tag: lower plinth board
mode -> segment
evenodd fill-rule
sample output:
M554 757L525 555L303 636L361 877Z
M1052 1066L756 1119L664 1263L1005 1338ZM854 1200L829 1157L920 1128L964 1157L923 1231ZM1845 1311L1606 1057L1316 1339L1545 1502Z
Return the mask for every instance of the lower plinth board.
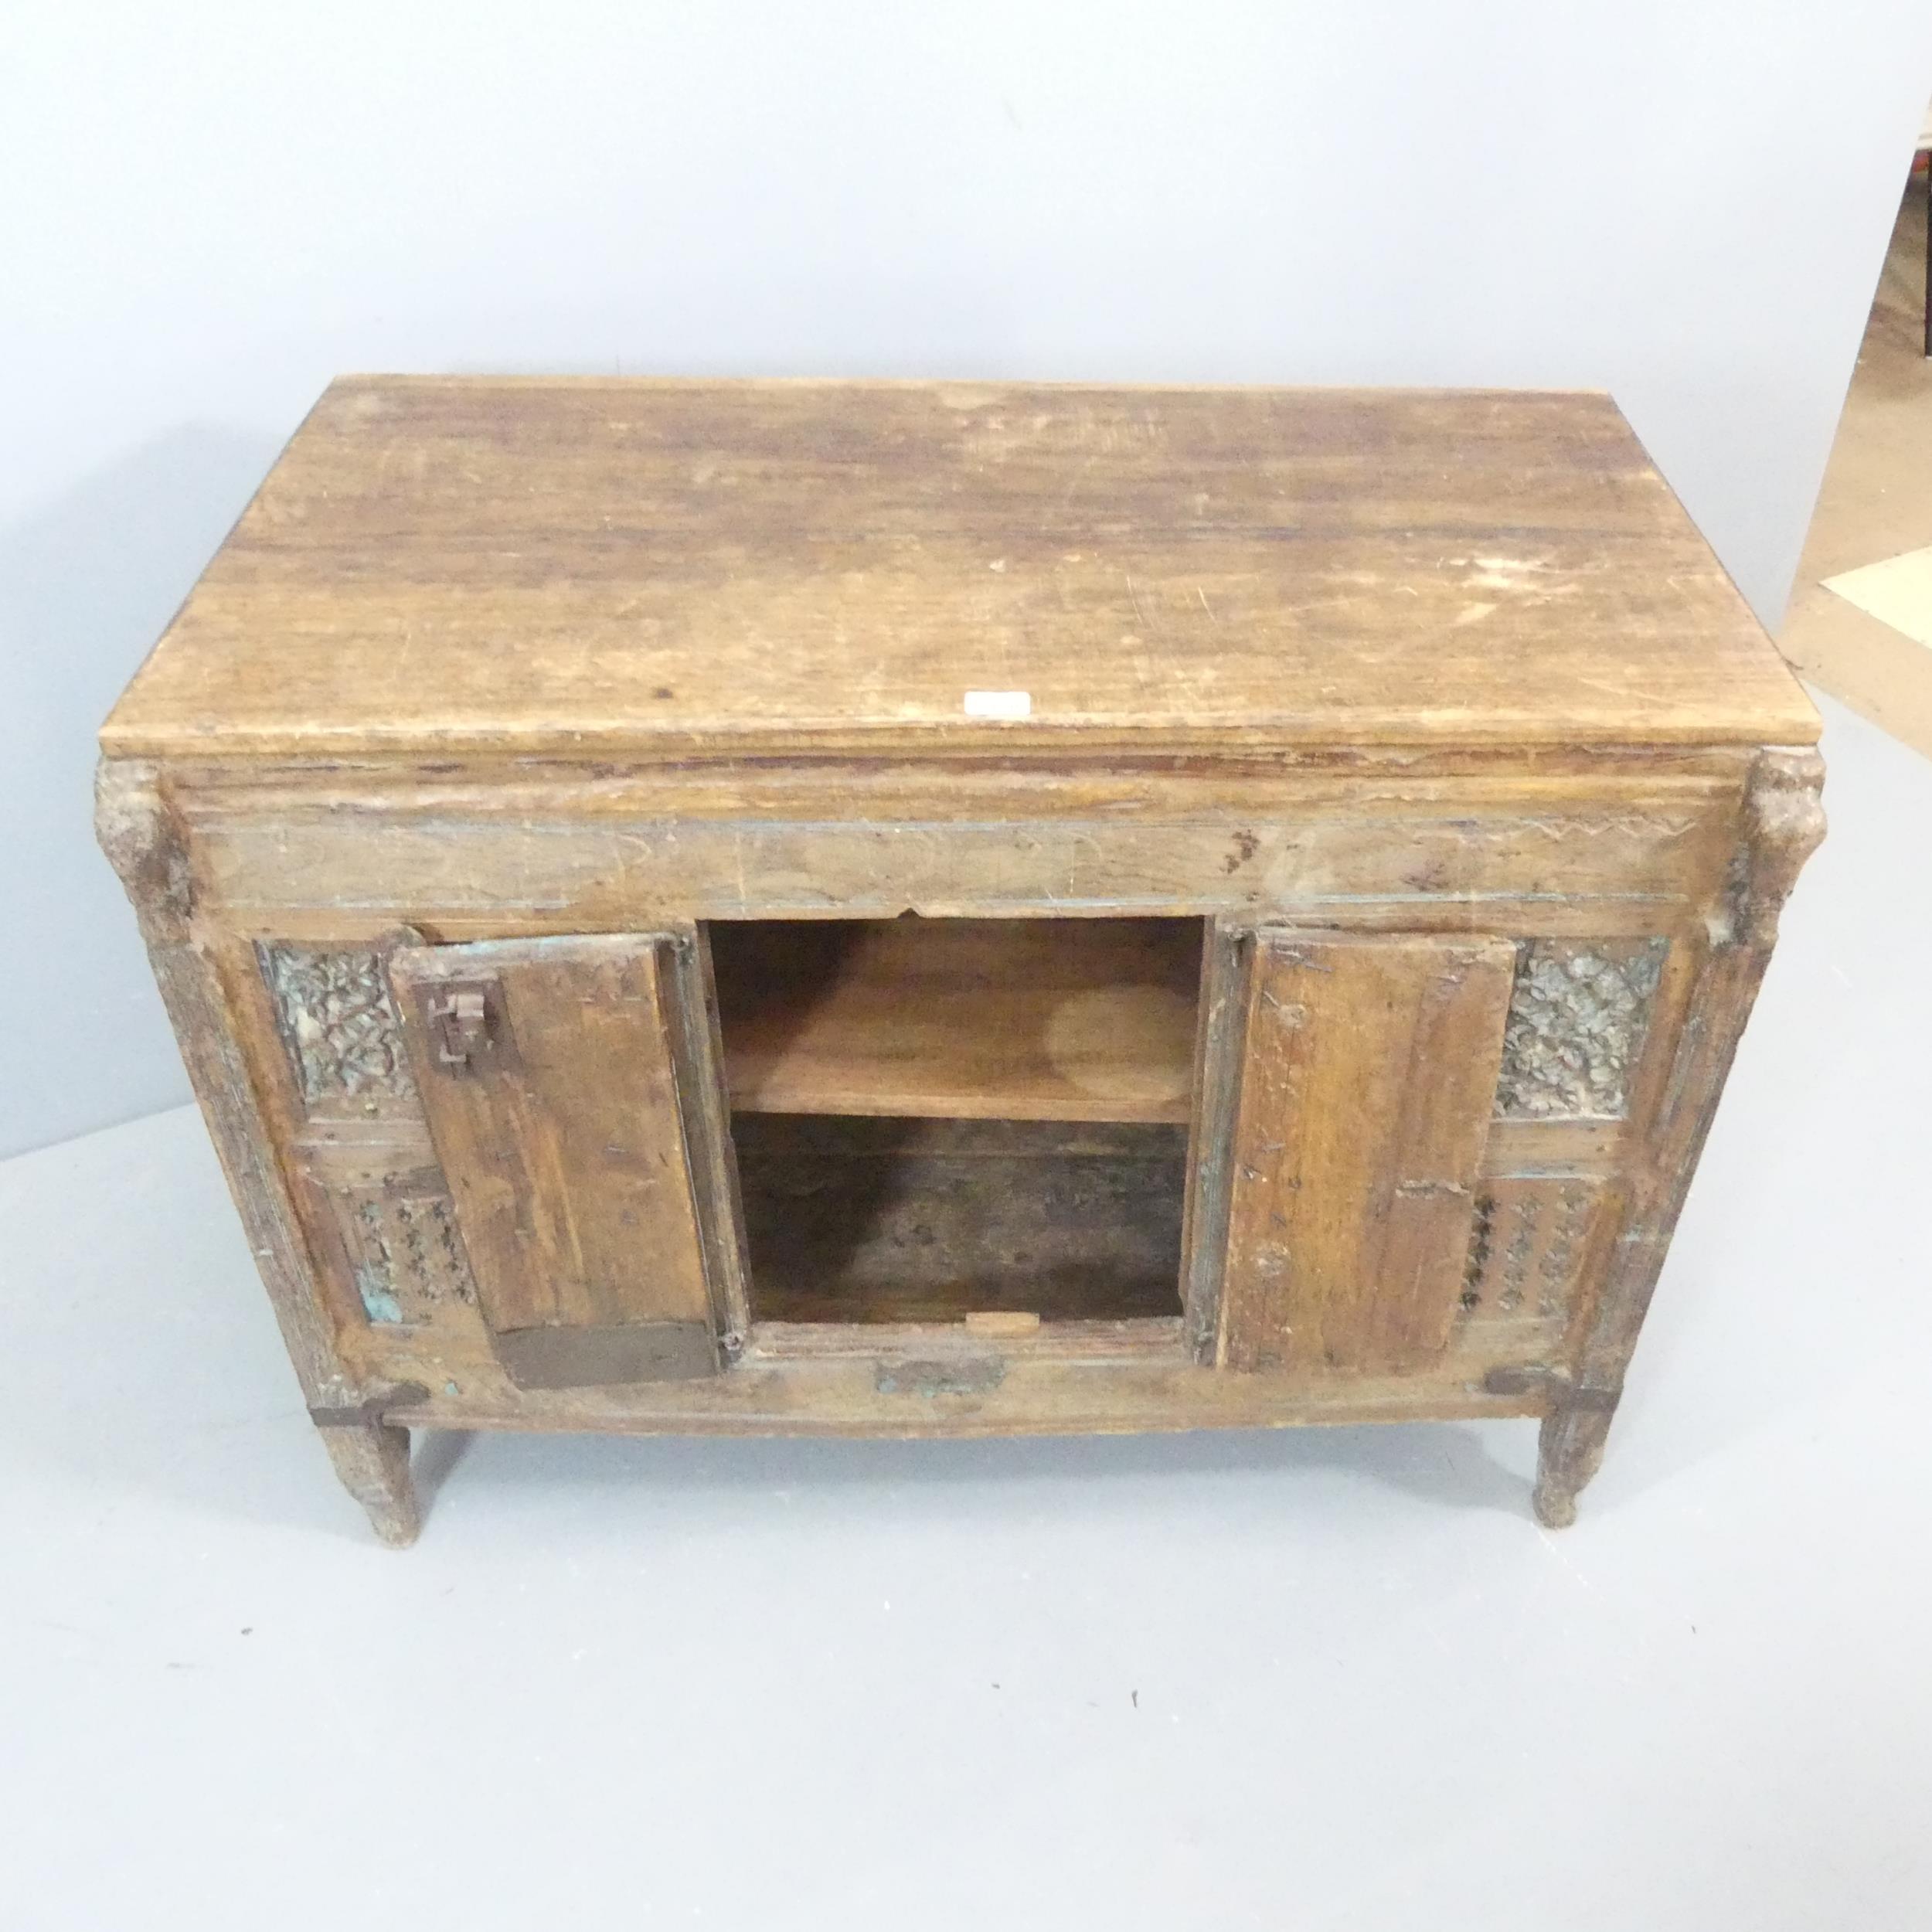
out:
M516 1390L497 1378L477 1377L431 1393L407 1388L385 1406L387 1419L409 1427L633 1434L754 1434L916 1437L1136 1432L1536 1416L1547 1406L1540 1388L1519 1383L1502 1394L1485 1389L1481 1368L1464 1362L1427 1377L1311 1379L1232 1372L1167 1361L1032 1360L977 1349L949 1336L941 1345L882 1347L876 1352L775 1360L760 1357L756 1336L752 1353L726 1373L706 1381L572 1390Z

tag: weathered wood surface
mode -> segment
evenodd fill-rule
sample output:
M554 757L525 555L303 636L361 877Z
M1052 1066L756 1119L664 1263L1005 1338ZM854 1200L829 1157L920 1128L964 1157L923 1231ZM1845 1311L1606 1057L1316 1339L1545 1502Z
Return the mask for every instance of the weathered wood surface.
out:
M1217 1360L1220 1344L1221 1304L1226 1270L1231 1181L1235 1152L1236 1106L1247 1047L1247 992L1254 943L1253 929L1219 920L1210 923L1205 954L1197 1024L1195 1101L1183 1215L1182 1287L1186 1350L1190 1360L1209 1366Z
M1246 1047L1233 1131L1226 1276L1221 1296L1221 1360L1236 1370L1319 1365L1343 1370L1400 1369L1433 1360L1447 1345L1463 1282L1476 1181L1482 1167L1515 962L1514 949L1502 942L1264 931L1256 934L1246 1005Z
M1161 1330L1154 1348L1087 1337L1086 1359L958 1329L954 1337L882 1328L866 1338L872 1345L818 1354L753 1346L728 1375L624 1389L519 1389L498 1377L461 1376L455 1396L439 1388L395 1407L395 1420L411 1427L624 1434L764 1434L900 1437L1116 1433L1541 1416L1548 1405L1540 1390L1488 1391L1465 1363L1405 1376L1244 1376L1175 1362L1179 1324ZM960 1363L958 1386L941 1393L913 1379L893 1387L889 1375L897 1364Z
M1818 728L1811 706L1611 401L1600 394L354 377L332 386L301 428L106 728L118 755L304 756L992 746L1009 750L1107 740L1163 749L1418 743L1810 743ZM1023 719L975 716L974 692L1025 694Z
M135 909L149 958L190 1080L305 1398L311 1404L342 1404L359 1397L337 1346L336 1331L281 1162L278 1138L264 1113L260 1085L209 937L197 931L189 859L178 818L163 795L162 774L142 761L104 761L97 777L96 831Z
M1551 1379L1552 1408L1543 1430L1535 1508L1545 1523L1560 1527L1574 1519L1577 1493L1597 1471L1631 1355L1774 942L1779 916L1801 869L1825 835L1822 760L1808 750L1767 747L1757 758L1747 802L1746 827L1726 902L1713 917L1708 953L1701 963L1682 1022L1671 1031L1672 1051L1650 1055L1648 1080L1634 1109L1647 1125L1629 1180L1630 1207L1603 1270L1587 1325Z
M1185 1121L1190 1114L1202 933L1198 921L1094 920L719 923L711 930L730 1097L740 1111L1049 1121Z
M615 930L647 920L1060 914L1292 913L1312 924L1357 914L1400 922L1411 906L1471 927L1536 910L1560 930L1653 932L1660 907L1708 900L1721 885L1735 841L1736 771L1723 798L1668 804L1556 798L1531 784L1515 799L1451 795L1411 804L1372 779L1318 806L1287 795L1211 817L1083 815L1073 788L1051 815L1018 819L975 818L963 797L948 816L726 820L628 818L611 809L583 813L525 789L515 799L369 797L345 784L335 796L212 794L190 806L197 880L206 901L254 930L298 935L306 913L326 906L338 932L352 920L378 933L406 917L446 937L501 931L505 920L566 920L566 930Z
M1491 1324L1469 1322L1438 1364L1367 1392L1352 1374L1325 1369L1242 1377L1255 1386L1234 1401L1145 1364L1188 1347L1178 1325L1057 1323L1032 1336L985 1336L978 1342L1011 1366L998 1395L983 1393L968 1411L950 1396L917 1427L935 1432L1069 1427L1143 1427L1406 1413L1577 1413L1577 1420L1552 1424L1543 1507L1558 1519L1600 1443L1609 1413L1600 1389L1573 1381L1573 1350L1591 1335L1628 1338L1641 1305L1628 1292L1602 1297L1580 1281L1566 1291L1570 1307L1613 1301L1621 1312L1560 1348L1533 1348L1521 1325L1506 1338ZM435 1153L425 1131L379 1094L382 1118L334 1118L325 1108L304 1120L282 1030L267 1017L268 995L248 943L226 940L196 954L236 1040L227 1049L253 1064L253 1138L265 1153L286 1148L338 1189L358 1185L416 1185ZM795 1324L784 1349L759 1339L740 1301L733 1323L763 1369L757 1395L713 1409L641 1389L604 1396L583 1411L583 1427L802 1427L900 1432L909 1426L905 1397L805 1367L814 1345L838 1354L835 1335ZM1798 754L1768 753L1746 803L1750 845L1724 845L1718 835L1738 820L1723 809L1716 774L1699 777L1706 848L1724 855L1696 895L1669 910L1676 931L1702 903L1692 931L1764 934L1766 900L1788 888L1800 844L1777 828L1806 815L1813 762ZM436 1389L440 1418L495 1427L521 1395L505 1380L479 1315L457 1306L423 1329L350 1323L337 1329L328 1367L338 1389L415 1381ZM1501 1121L1492 1123L1484 1168L1494 1175L1611 1176L1642 1151L1663 1091L1654 1073L1632 1097L1632 1121ZM185 936L197 881L190 855L197 811L194 799L154 820L177 826L166 862L132 858L129 869L154 920ZM1615 924L1604 906L1549 894L1505 908L1492 901L1473 912L1491 920L1505 910L1543 931L1588 931ZM1628 1241L1605 1243L1594 1268L1627 1284L1653 1271L1662 1246L1636 1219ZM343 1296L327 1286L331 1260L318 1248L297 1311L342 1321ZM1655 1022L1665 1060L1685 1018L1673 984L1688 985L1701 970L1687 950ZM1409 904L1420 916L1471 917L1451 896L1421 895ZM1484 1372L1500 1362L1532 1372L1506 1391L1485 1388ZM1641 934L1667 908L1640 898L1623 925ZM134 842L117 831L129 810L104 812L104 831L131 853ZM766 1376L804 1374L801 1388L776 1396ZM685 1007L684 1023L704 1032L708 1019L698 998ZM1719 959L1708 998L1722 1007L1724 961ZM154 774L133 789L158 810ZM354 910L330 915L338 933L359 923ZM909 1334L896 1342L900 1354L919 1355L921 1345ZM1393 909L1355 907L1366 926ZM225 981L216 962L232 953L235 972ZM1677 1083L1688 1091L1710 1077L1693 1072ZM384 908L379 930L393 935L393 909ZM531 1413L559 1419L580 1411L552 1407ZM882 1323L873 1331L884 1347L893 1332ZM1189 1267L1202 1260L1189 1236Z
M726 1366L737 1359L750 1325L747 1257L729 1102L724 1084L724 1056L706 927L681 928L668 962L675 1066L686 1150L693 1182L694 1203L718 1345Z
M1670 1233L1796 871L1818 832L1815 715L1604 398L373 379L332 389L107 726L100 812L308 1400L340 1470L388 1536L412 1531L405 1426L960 1434L1520 1414L1545 1417L1537 1509L1561 1522L1597 1461ZM1196 1029L1127 1024L1121 992L1192 988L1116 968L1056 992L989 930L1004 1005L975 1054L949 1055L913 972L858 972L784 1043L739 1057L740 1097L755 1103L1078 1111L1043 1040L1059 992L1114 1000L1071 1060L1146 1123L1052 1131L1189 1135L1185 1199L1167 1159L1132 1199L1056 1188L1067 1161L972 1151L1001 1121L812 1121L906 1139L869 1195L847 1158L852 1244L770 1209L770 1162L750 1178L778 1321L753 1318L706 920L896 919L907 911L986 922L1071 915L1098 934L1123 915L1207 923ZM510 960L610 957L638 934L665 935L642 982L552 984L519 1052L513 1155L426 1071L413 996L389 1005L389 971L467 978L466 941ZM1262 992L1309 1009L1311 1111L1245 1048ZM664 1220L627 1161L641 1124L682 1169L682 1206ZM1061 1266L1100 1199L1119 1267L1098 1284ZM1017 1211L968 1214L947 1191L976 1160ZM1325 933L1327 975L1269 954L1274 927ZM1250 1264L1274 1243L1318 1291L1297 1304ZM981 716L966 692L1026 692L1027 716ZM855 1051L866 1003L906 1037ZM1430 1020L1423 994L1444 961L1463 988ZM902 1185L920 1161L937 1215Z
M344 1487L365 1509L378 1539L393 1547L406 1548L417 1541L422 1522L410 1468L410 1431L381 1420L318 1423L317 1432Z
M670 939L647 935L397 950L389 961L431 1137L456 1201L457 1219L485 1316L529 1378L553 1384L558 1362L580 1361L553 1337L529 1344L505 1341L517 1332L560 1328L614 1332L629 1325L689 1328L692 1336L655 1335L626 1352L626 1366L680 1374L716 1369L713 1308L686 1145L666 973ZM483 1025L464 1065L447 1066L434 1014L437 1002L467 987L484 1003Z

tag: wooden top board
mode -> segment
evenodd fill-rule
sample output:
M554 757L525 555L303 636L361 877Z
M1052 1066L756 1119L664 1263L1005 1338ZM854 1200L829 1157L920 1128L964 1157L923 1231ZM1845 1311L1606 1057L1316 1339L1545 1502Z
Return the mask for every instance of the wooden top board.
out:
M169 757L690 753L835 750L1258 750L1322 746L1810 743L1818 732L1813 708L1610 400L1593 393L1117 388L931 383L352 377L333 384L299 430L103 730L110 753Z

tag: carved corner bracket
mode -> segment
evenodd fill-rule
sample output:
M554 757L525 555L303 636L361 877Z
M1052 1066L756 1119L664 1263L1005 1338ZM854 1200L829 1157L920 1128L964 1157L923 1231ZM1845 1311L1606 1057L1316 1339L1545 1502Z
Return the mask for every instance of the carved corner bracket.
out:
M97 764L94 825L97 842L119 876L135 910L145 937L151 946L180 942L188 936L193 893L186 852L162 792L158 767L150 761L103 758Z
M1781 910L1804 864L1825 835L1826 820L1820 798L1824 778L1824 760L1811 750L1767 749L1758 754L1750 775L1744 805L1745 839L1730 883L1731 941L1767 950L1774 943Z

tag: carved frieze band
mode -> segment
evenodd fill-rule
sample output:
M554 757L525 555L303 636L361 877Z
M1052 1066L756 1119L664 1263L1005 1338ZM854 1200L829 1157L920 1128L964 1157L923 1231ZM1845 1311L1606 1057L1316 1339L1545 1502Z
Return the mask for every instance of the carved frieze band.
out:
M379 954L370 951L329 950L290 945L264 945L257 948L264 976L274 998L277 1022L306 1106L370 1096L402 1096L413 1094L400 1021Z
M1668 942L1662 937L1641 940L1583 942L1538 940L1522 946L1506 1025L1495 1111L1498 1118L1618 1118L1628 1113L1630 1077L1641 1053Z

